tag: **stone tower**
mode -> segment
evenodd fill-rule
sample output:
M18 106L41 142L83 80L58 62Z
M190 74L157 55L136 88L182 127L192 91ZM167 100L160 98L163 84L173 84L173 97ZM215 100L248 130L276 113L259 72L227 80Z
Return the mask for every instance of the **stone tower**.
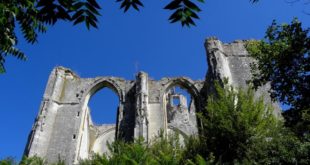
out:
M141 72L138 73L135 80L126 80L116 77L81 78L69 69L62 67L55 67L50 75L37 118L30 133L28 143L25 149L25 155L30 156L37 156L45 158L49 162L54 162L60 159L65 160L66 164L77 164L80 159L89 158L92 153L103 153L107 152L107 143L119 139L130 141L141 136L148 142L162 130L166 133L178 131L183 137L198 134L199 123L196 116L196 112L202 111L206 101L206 97L212 90L212 85L215 80L222 81L227 77L231 85L238 87L242 87L246 86L246 82L250 77L250 71L249 64L251 60L248 56L242 41L237 41L228 44L224 44L215 38L211 38L206 41L205 45L207 53L208 69L205 81L196 81L186 77L166 77L159 80L154 80L150 79L147 73ZM119 105L117 111L117 119L116 124L110 124L96 125L92 122L88 102L92 95L102 88L109 88L115 92L119 98ZM176 85L186 90L191 96L191 101L187 100L185 96L173 90ZM266 94L268 87L263 87L256 95ZM276 109L275 114L280 115L280 110ZM173 100L178 100L177 104Z

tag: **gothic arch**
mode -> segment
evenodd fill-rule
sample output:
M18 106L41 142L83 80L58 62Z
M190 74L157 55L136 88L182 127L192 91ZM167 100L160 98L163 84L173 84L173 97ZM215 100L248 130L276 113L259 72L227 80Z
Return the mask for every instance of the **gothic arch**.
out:
M96 79L90 84L92 85L87 86L87 87L85 91L84 103L86 103L87 104L91 96L95 94L95 93L101 89L106 87L110 89L116 93L119 98L120 103L121 102L124 102L125 97L124 95L125 92L121 86L123 85L121 83L125 81L119 78L107 77L101 77L103 78Z
M113 139L115 140L119 138L120 130L119 131L120 125L123 119L123 110L125 99L125 80L119 78L113 77L102 77L98 78L90 79L84 83L82 89L79 93L81 97L81 104L82 102L81 108L82 116L81 114L82 121L80 125L81 135L79 143L81 143L83 139L88 139L87 136L92 136L96 135L95 139L89 141L88 146L83 147L89 150L84 152L89 154L89 151L96 151L100 152L105 151L106 146L100 148L99 144L104 144L105 139L111 141ZM94 94L104 88L108 88L114 92L118 97L119 106L117 110L116 119L115 125L104 132L100 133L100 128L98 128L102 126L97 126L92 124L88 121L90 116L88 109L88 105L89 101ZM83 152L78 151L79 155L83 155ZM94 145L98 148L94 148L93 144ZM84 131L86 127L87 131ZM98 134L103 136L97 136ZM85 138L84 136L85 133Z
M184 134L186 134L186 133L177 128L169 124L168 121L166 102L166 94L171 87L178 86L187 91L190 95L194 101L195 111L189 113L193 114L191 113L195 114L195 125L198 126L199 121L197 118L196 113L200 111L201 111L201 101L200 92L196 86L195 87L195 82L189 78L185 77L177 77L175 78L170 78L162 81L164 82L160 83L162 84L162 88L160 96L161 100L161 102L162 108L161 106L162 112L163 110L165 124L164 128L167 129L164 131L168 132L169 130L174 131L177 129ZM188 135L192 134L191 133L190 134L187 130Z
M113 77L103 77L99 78L93 79L90 85L86 86L85 90L84 95L82 98L83 105L82 107L82 111L85 114L88 104L89 101L94 94L100 90L104 88L108 88L115 92L119 99L119 105L116 116L116 123L115 138L117 139L120 132L119 133L120 124L123 119L123 110L125 99L125 97L124 84L122 83L126 82L122 79Z
M163 98L164 95L171 87L176 86L181 86L179 87L183 88L188 91L191 96L195 99L196 103L196 104L201 102L200 99L200 93L196 86L195 87L194 81L189 78L185 77L179 77L175 78L172 78L167 81L163 86L164 91L163 89L161 94L161 98Z

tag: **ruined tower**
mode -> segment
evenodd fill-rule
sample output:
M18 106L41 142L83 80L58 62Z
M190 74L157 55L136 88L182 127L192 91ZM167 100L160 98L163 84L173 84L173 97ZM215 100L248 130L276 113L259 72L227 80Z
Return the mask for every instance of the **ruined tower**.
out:
M224 44L215 38L211 38L206 41L205 45L207 53L208 69L205 81L196 81L186 77L166 77L159 80L150 79L147 73L141 72L138 73L135 80L127 80L116 77L81 78L69 69L62 67L55 67L50 75L40 108L39 113L32 128L25 151L25 155L30 156L37 156L45 158L49 162L54 162L60 159L65 160L66 164L76 164L81 159L89 158L92 153L97 153L101 154L107 152L107 143L119 139L130 141L135 138L142 137L148 142L162 130L166 133L179 132L184 138L188 136L198 134L199 123L197 119L196 113L203 110L207 95L211 91L212 85L215 80L222 81L227 77L230 84L237 87L246 87L246 81L251 77L250 72L249 63L252 61L244 47L244 42L240 41L236 41L228 44ZM96 125L92 121L88 104L89 100L96 92L103 88L109 88L115 92L119 98L119 103L117 111L117 119L116 124L110 124ZM184 89L190 94L191 100L187 100L185 96L173 90L176 85ZM257 94L266 94L268 87L263 87ZM275 114L280 114L279 109L276 109Z

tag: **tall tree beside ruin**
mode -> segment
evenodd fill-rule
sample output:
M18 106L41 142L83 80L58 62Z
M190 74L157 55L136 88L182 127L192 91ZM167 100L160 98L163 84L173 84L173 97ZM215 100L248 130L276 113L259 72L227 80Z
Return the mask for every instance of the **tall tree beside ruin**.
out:
M287 125L293 127L296 133L302 136L305 132L309 134L310 126L310 49L310 39L309 32L310 28L303 28L302 23L295 19L289 24L285 24L279 25L274 21L268 29L267 28L265 39L260 41L250 41L247 45L247 49L252 57L257 61L251 65L253 77L252 82L255 88L257 88L269 82L270 82L271 87L270 91L271 97L289 106L289 110L284 112L284 116L286 117Z
M246 90L242 89L238 90L228 86L222 87L217 83L215 85L215 92L208 97L207 105L204 112L200 114L200 118L203 125L202 133L199 141L193 141L187 144L184 156L188 159L192 160L197 155L201 155L209 160L212 160L213 164L310 164L310 141L302 141L295 136L292 131L283 126L283 122L281 118L275 117L272 113L272 106L265 103L263 97L257 98L254 95L254 91L250 88Z

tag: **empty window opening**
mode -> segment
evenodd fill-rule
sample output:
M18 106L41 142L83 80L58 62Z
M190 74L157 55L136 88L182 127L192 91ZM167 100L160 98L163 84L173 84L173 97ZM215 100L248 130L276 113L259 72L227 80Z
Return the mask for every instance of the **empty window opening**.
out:
M88 105L90 110L91 118L93 122L95 125L108 124L115 124L116 120L117 112L119 104L119 99L116 93L110 89L108 88L103 88L95 93L91 98Z
M185 83L186 84L176 84L169 87L166 91L163 98L164 98L163 102L165 103L164 106L166 115L165 117L165 121L167 125L166 129L168 134L173 133L179 132L180 134L179 135L187 134L187 135L191 134L192 135L197 133L197 121L195 101L194 89L190 87ZM180 140L182 139L181 137Z
M172 102L173 100L172 105L177 106L181 105L180 104L180 98L178 97L173 97L173 98Z
M190 118L194 118L190 115L193 114L190 112L195 112L194 102L193 104L191 95L186 88L182 88L181 86L176 85L169 88L166 93L165 96L166 102L165 100L166 106L165 104L167 116L167 123L172 125L175 126L179 125L181 123L188 123L190 119Z
M181 101L185 102L185 103L190 110L191 105L190 107L190 105L192 101L192 99L191 94L187 91L188 90L177 85L175 86L174 86L168 89L168 95L170 94L172 97L171 102L172 100L171 104L175 106L177 106L181 105ZM185 98L185 100L183 99L181 99L181 97Z

